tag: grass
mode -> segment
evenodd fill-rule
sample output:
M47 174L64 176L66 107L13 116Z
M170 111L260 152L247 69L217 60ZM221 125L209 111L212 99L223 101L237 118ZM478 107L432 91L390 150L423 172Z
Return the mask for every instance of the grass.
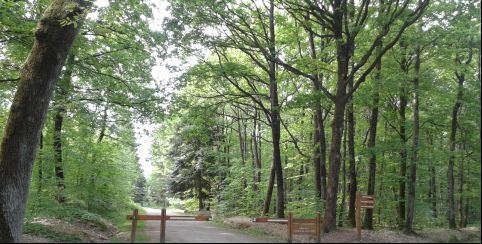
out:
M24 226L24 233L42 237L50 240L54 242L71 243L80 243L85 242L78 235L68 234L54 231L41 224L33 223L26 223Z
M264 239L268 239L274 242L278 242L281 243L286 242L286 240L277 238L268 234L265 232L259 229L248 228L242 229L233 228L233 227L227 224L226 224L220 220L213 220L215 221L210 221L211 224L217 227L228 229L236 231L240 233L246 234L250 236Z
M123 237L114 237L110 239L110 243L121 243L130 242L130 236L132 225L132 221L130 220L125 219L124 222L118 224L118 231L128 233L127 238ZM137 224L136 238L135 242L140 243L145 243L149 241L149 237L144 233L144 221L138 221ZM145 214L145 210L141 208L140 210L139 208L139 215L143 215Z

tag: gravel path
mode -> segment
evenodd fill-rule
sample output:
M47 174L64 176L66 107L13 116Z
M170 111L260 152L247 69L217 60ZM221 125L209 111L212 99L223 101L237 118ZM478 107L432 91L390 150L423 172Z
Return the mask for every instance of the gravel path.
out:
M208 222L196 221L167 221L166 230L166 242L169 243L265 243L272 242L267 239L262 239L258 237L253 237L230 229L214 226ZM149 243L159 243L160 237L160 221L145 221L145 226L144 230L149 239ZM147 215L160 215L162 210L145 208ZM179 213L173 212L168 210L166 215L180 215Z

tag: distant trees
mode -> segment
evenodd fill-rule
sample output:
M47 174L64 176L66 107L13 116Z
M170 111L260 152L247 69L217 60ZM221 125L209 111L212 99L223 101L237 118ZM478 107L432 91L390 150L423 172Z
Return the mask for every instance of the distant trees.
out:
M466 162L472 162L472 170L480 160L473 157L481 150L462 148L469 139L467 134L454 137L463 153L456 148L450 151L450 115L454 103L441 94L452 94L462 100L454 91L479 90L476 65L462 64L468 58L462 36L480 40L480 34L474 29L465 27L478 25L463 16L472 16L473 20L480 18L473 10L480 8L480 3L459 3L416 1L334 1L330 2L310 1L201 1L188 2L172 0L171 5L172 17L165 22L166 35L176 55L194 55L201 46L210 50L197 57L201 60L179 79L182 89L174 104L184 110L172 110L178 117L189 111L204 111L214 118L209 127L222 127L209 149L214 157L208 164L223 168L222 177L212 179L211 195L218 200L219 208L228 213L232 211L248 214L268 214L275 211L278 217L283 215L282 201L290 211L306 214L308 210L324 210L325 231L330 231L354 217L354 192L360 190L377 196L377 209L366 212L365 223L367 229L382 223L401 227L411 234L414 222L440 222L438 213L448 208L465 220L468 193L464 187L468 170ZM459 78L462 71L471 73L472 89L451 89L455 66ZM448 192L440 187L446 184L460 186L454 197L442 196ZM437 168L459 172L452 182ZM416 214L428 205L434 214L429 217ZM273 115L280 120L279 139L272 129L276 120ZM481 106L478 100L466 108L474 113ZM279 143L281 172L277 171L278 158L274 153ZM246 172L261 172L261 177L246 177ZM465 118L476 126L480 121L465 114ZM463 60L453 67L454 53ZM458 158L460 169L456 168L450 157ZM337 196L340 187L350 196ZM324 150L329 148L331 152L326 163ZM259 168L258 159L262 162L273 162L272 167L264 163ZM451 40L459 40L459 44L448 44ZM254 159L251 166L245 162L250 158ZM467 122L464 127L476 129ZM455 204L440 204L449 200ZM278 191L272 191L276 182ZM278 104L272 104L276 96ZM274 209L271 201L277 201ZM464 34L455 31L464 29Z

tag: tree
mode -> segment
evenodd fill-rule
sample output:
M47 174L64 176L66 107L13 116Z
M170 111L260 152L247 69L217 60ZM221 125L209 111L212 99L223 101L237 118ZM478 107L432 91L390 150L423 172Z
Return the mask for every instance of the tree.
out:
M52 92L71 46L79 30L86 13L92 2L81 0L73 1L55 0L45 12L34 32L35 36L35 42L31 52L22 70L17 91L13 101L0 150L0 177L3 182L0 187L0 242L16 242L20 241L24 212L31 174L41 133Z

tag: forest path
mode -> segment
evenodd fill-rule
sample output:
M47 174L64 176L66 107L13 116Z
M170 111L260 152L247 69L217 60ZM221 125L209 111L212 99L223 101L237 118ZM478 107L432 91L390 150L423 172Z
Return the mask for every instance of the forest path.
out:
M257 237L253 237L239 232L238 231L212 225L211 223L203 221L167 221L166 228L166 242L169 243L268 243L273 241ZM145 221L144 233L149 237L149 243L159 243L160 237L160 221ZM161 215L161 210L157 209L145 208L146 214L149 215ZM175 210L167 210L167 215L180 215L181 213Z

